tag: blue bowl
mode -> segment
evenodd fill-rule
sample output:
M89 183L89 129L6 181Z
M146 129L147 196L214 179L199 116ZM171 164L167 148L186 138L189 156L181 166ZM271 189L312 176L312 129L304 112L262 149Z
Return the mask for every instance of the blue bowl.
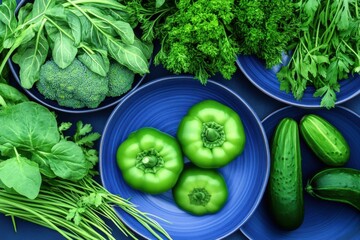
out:
M120 96L116 97L107 97L102 101L98 107L94 108L78 108L76 109L59 105L56 101L45 98L37 89L35 85L30 89L21 88L25 91L24 92L36 101L45 106L58 111L70 113L83 113L94 112L98 111L114 106L120 102L125 96L129 94L133 91L140 86L146 75L140 76L139 74L135 74L134 82L133 82L132 87L128 92ZM19 85L21 87L20 79L19 74L19 66L13 62L9 58L8 63L9 67L16 81ZM21 0L17 6L15 13L17 14L18 10L27 3L34 1L26 0ZM149 61L149 66L151 65L152 57Z
M269 152L267 140L260 121L252 109L236 94L222 85L211 80L204 86L192 77L179 76L159 79L146 84L130 94L116 107L106 124L100 146L100 173L103 185L110 191L132 201L140 210L162 218L169 222L158 221L173 239L216 239L224 237L235 231L249 218L256 208L264 192L268 177L269 169ZM118 147L128 136L132 132L143 127L154 127L175 137L178 125L191 106L205 99L212 99L220 102L230 107L238 113L243 122L247 139L244 152L232 162L219 170L224 177L228 187L229 193L228 201L220 211L213 215L195 216L187 213L177 207L172 197L171 190L162 194L154 195L147 194L133 189L125 183L116 163L116 152ZM147 239L153 239L152 235L134 219L123 211L117 209L118 216L133 230Z
M281 65L276 66L271 69L267 69L263 61L254 56L248 56L242 55L237 57L237 64L246 77L260 90L269 96L279 101L287 104L304 108L320 108L321 98L319 97L313 97L316 88L309 86L307 87L301 100L296 100L291 93L287 93L284 91L280 90L280 84L275 74L280 70ZM340 81L340 92L336 92L337 99L335 104L337 105L345 102L360 94L360 75L356 74L348 79ZM283 57L283 62L286 63L290 60L285 54Z
M297 229L292 231L284 231L279 228L270 217L266 203L266 194L257 209L250 219L241 227L241 231L250 239L259 239L263 240L272 239L282 240L299 239L304 240L337 239L360 239L360 214L355 208L345 204L317 199L304 192L304 197L305 215L303 224ZM351 168L360 169L360 151L359 147L360 131L360 116L348 109L339 106L332 110L318 109L304 109L290 106L281 109L271 114L262 121L264 127L270 144L270 140L279 121L285 117L290 117L299 121L302 116L306 114L312 113L320 115L334 125L344 136L350 146L350 161L344 166ZM316 157L301 138L303 185L305 187L308 179L327 166L321 162Z

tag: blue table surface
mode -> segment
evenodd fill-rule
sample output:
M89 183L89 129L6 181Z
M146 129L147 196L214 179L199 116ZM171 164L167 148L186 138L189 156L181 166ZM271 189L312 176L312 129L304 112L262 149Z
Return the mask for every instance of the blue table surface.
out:
M274 111L287 105L271 98L262 92L252 84L242 73L239 68L230 80L224 80L221 76L217 75L211 78L219 82L233 90L247 102L253 109L261 120ZM22 240L26 239L47 240L60 240L65 239L52 230L30 223L21 220L17 220L17 232L14 232L12 223L10 218L0 214L0 223L1 227L0 238L2 240ZM101 133L114 107L112 107L107 109L93 113L75 114L56 112L60 121L63 119L67 121L75 122L79 120L93 125L94 130ZM150 65L150 72L145 78L143 84L159 78L172 75L171 73L166 70L161 66ZM342 106L349 108L358 114L360 114L360 94L358 96L342 104ZM236 231L224 239L226 240L247 239L240 231ZM128 239L120 231L114 230L113 234L116 239ZM11 79L14 85L20 88L20 87L16 85L15 80Z

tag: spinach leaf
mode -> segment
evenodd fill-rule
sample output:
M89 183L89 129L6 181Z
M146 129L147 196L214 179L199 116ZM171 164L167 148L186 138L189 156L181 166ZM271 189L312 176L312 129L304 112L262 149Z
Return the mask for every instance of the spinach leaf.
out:
M0 52L5 48L10 48L14 44L15 38L13 35L14 31L17 26L17 20L16 20L14 12L16 7L16 0L4 0L0 8L0 39L1 46L0 47Z
M48 54L49 46L48 42L42 30L37 33L37 37L27 44L28 47L23 51L18 51L13 57L13 61L20 66L20 73L21 85L25 88L31 88L35 82L39 79L39 75L40 69L46 60Z
M5 105L8 106L14 105L23 102L28 101L28 98L22 93L15 88L10 86L9 85L4 83L0 83L0 97L5 101Z
M39 150L47 152L50 152L52 147L59 142L60 137L55 116L45 107L30 101L28 102L24 102L4 109L0 111L0 134L0 145L2 145L1 151L6 153L10 146L18 148L22 150L33 151Z
M55 178L56 176L50 166L50 162L49 158L51 158L51 154L47 153L49 152L38 151L34 151L31 156L30 160L33 161L38 164L41 174L49 178Z
M34 21L38 21L38 19L44 17L45 13L50 10L55 6L55 1L53 0L47 0L49 1L41 0L35 0L33 4L33 7L30 15L32 20L30 22Z
M74 14L74 13L70 11L66 11L67 20L72 32L73 38L74 36L74 45L77 46L79 45L82 39L82 29L81 22L78 16Z
M92 21L95 26L96 24L98 29L99 28L103 31L114 36L114 32L115 33L120 36L124 43L127 44L133 44L134 40L134 32L130 24L124 21L114 19L112 16L107 16L100 11L99 9L92 7L87 7L86 9L91 15L95 17Z
M78 55L78 59L86 66L91 70L96 73L100 75L105 77L107 74L109 70L110 63L107 55L107 51L100 49L92 49L94 53L90 53L86 51L82 54Z
M134 46L138 48L139 48L139 50L143 52L143 53L147 59L151 59L150 58L153 52L153 48L154 48L152 43L150 42L145 42L138 40L140 39L135 38L134 42Z
M108 50L111 56L119 63L127 67L135 73L144 74L148 72L148 62L144 54L140 49L133 45L126 45L119 41L111 37L110 37L108 38L107 39L107 44Z
M21 25L25 22L26 22L27 19L29 15L30 14L33 7L33 4L31 3L27 3L27 4L19 9L18 16L17 15L18 19L18 24Z
M41 176L38 165L36 163L31 161L26 158L17 155L17 156L9 159L0 163L0 179L3 184L9 188L13 188L16 192L30 199L35 199L40 191L41 181Z
M82 15L80 15L79 20L80 18L82 33L82 40L86 42L97 47L102 48L103 38L102 34L101 34L95 26L95 25L90 22L89 19ZM79 11L73 11L75 14Z
M86 176L88 172L91 167L90 163L86 161L82 148L75 143L70 141L62 140L51 148L51 154L49 157L49 163L51 168L56 175L64 179L73 180L79 180Z
M54 43L54 47L52 51L52 55L53 59L58 66L63 69L67 67L72 63L75 58L78 51L78 50L74 45L74 41L62 32L60 32L55 35Z
M0 21L4 23L11 31L11 32L15 32L14 31L17 26L17 21L14 14L16 6L17 5L16 0L3 0L2 3L2 5L0 5Z

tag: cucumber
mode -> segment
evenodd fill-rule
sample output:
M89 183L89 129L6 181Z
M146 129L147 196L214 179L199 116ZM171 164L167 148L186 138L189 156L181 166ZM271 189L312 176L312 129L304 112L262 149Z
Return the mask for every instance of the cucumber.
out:
M330 168L321 171L314 175L308 183L305 189L311 195L318 198L325 200L340 202L349 204L355 208L360 211L360 170L349 168Z
M271 148L271 163L269 181L267 190L270 210L275 221L278 225L280 227L287 230L292 230L297 228L302 224L304 216L304 209L302 181L301 156L300 146L299 131L297 122L290 118L285 118L280 121L275 130Z
M324 163L330 166L342 166L347 163L350 157L350 149L348 143L338 129L326 120L318 115L312 114L308 114L303 117L300 122L300 131L305 141L310 148L319 159Z

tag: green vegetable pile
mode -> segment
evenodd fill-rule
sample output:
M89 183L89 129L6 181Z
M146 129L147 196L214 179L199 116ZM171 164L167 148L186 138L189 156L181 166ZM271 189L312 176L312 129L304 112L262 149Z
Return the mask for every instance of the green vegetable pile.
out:
M191 73L205 85L208 78L220 72L225 79L230 79L237 69L235 63L237 54L257 54L266 59L268 65L277 64L288 44L296 34L295 5L290 1L279 1L219 0L206 0L193 1L189 0L171 1L151 1L129 0L124 2L133 14L137 16L133 24L139 23L143 31L143 39L149 41L156 39L160 42L161 47L155 58L155 64L161 64L167 69L175 73Z
M159 232L169 239L170 237L157 223L144 213L139 211L131 202L109 192L95 181L94 177L97 173L94 168L98 161L98 154L93 144L101 135L94 133L90 124L77 123L73 135L66 135L66 131L70 131L72 124L68 122L58 124L54 113L41 105L30 101L16 89L4 83L0 83L0 149L0 212L12 218L16 229L15 218L20 218L55 230L67 239L114 239L111 229L103 219L107 219L127 236L136 237L124 224L116 214L114 207L118 207L132 216L160 240Z
M58 105L74 108L81 108L85 107L92 108L96 108L107 96L112 97L120 96L130 90L134 81L134 73L127 68L115 62L111 63L107 76L103 77L91 71L79 60L76 57L71 64L64 69L59 68L57 64L52 60L47 61L40 69L40 75L39 79L36 83L36 86L40 93L45 96L45 98L57 101Z
M360 171L355 169L342 167L350 160L350 147L343 135L337 128L321 116L314 114L306 114L301 119L299 123L293 118L287 117L280 120L276 127L272 137L271 152L271 160L269 182L267 186L267 194L270 212L273 219L280 228L287 230L295 230L303 224L305 208L304 207L302 161L302 149L300 143L300 136L304 140L306 144L315 155L319 161L325 164L326 168L319 171L309 180L305 188L306 192L313 196L321 199L346 203L351 205L360 210L360 207L358 199L360 195Z
M225 79L230 79L236 70L235 63L236 55L254 55L263 60L266 67L270 68L282 63L282 54L291 54L291 62L283 67L277 75L280 83L280 89L292 93L295 99L300 100L306 88L312 85L315 89L314 97L322 97L321 106L328 108L334 107L336 100L336 92L340 91L339 81L346 79L353 74L360 72L360 32L360 8L358 0L307 0L303 1L285 0L267 1L253 0L227 0L193 1L189 0L169 1L156 1L126 0L126 5L135 16L134 24L140 23L143 33L142 39L149 41L156 39L160 43L161 47L155 58L155 64L161 64L167 69L174 73L188 73L196 76L204 85L208 78L220 72Z
M339 81L348 78L351 74L360 73L360 2L357 0L328 0L324 1L316 0L308 0L299 2L299 15L298 19L300 20L299 33L294 46L290 63L281 69L277 76L281 83L280 88L293 94L296 99L301 99L306 88L310 85L316 89L313 97L322 97L321 106L328 108L334 107L336 100L336 92L340 91Z
M261 59L263 59L267 68L270 68L281 63L281 57L282 53L292 49L292 45L298 33L299 29L297 14L297 8L293 0L272 1L266 0L239 0L235 12L234 33L239 42L239 54L248 55L255 55Z
M148 61L152 52L152 44L146 43L138 39L135 35L133 28L129 23L129 14L125 11L126 7L114 0L52 0L46 1L36 0L32 3L28 3L19 9L17 17L15 17L16 0L4 0L0 6L0 53L6 54L0 64L0 73L5 66L8 59L12 56L12 60L20 67L20 79L22 88L30 89L39 80L41 66L50 58L61 69L65 69L72 64L76 57L83 64L93 72L105 78L109 72L111 61L115 61L135 73L142 75L148 72Z
M243 152L245 144L245 132L240 118L234 110L214 100L204 100L192 106L181 121L177 133L178 142L174 137L154 128L144 127L133 132L119 145L116 155L118 166L126 183L133 188L151 194L157 194L165 192L171 189L176 204L182 209L194 215L202 215L216 213L225 205L228 197L228 191L225 180L216 169L225 166ZM192 163L184 166L183 153Z

